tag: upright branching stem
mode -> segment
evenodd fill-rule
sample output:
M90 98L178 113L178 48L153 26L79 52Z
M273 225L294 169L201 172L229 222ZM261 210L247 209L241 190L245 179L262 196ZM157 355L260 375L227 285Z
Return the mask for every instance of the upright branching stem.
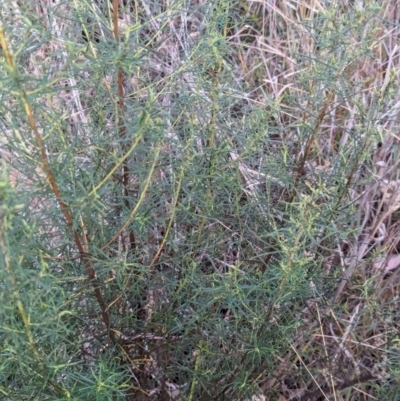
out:
M129 150L129 144L126 139L126 132L127 132L125 119L124 82L124 74L120 64L117 67L117 77L118 97L117 116L116 120L122 145L122 150L125 154L128 148ZM123 194L125 207L129 210L131 206L129 191L130 179L128 160L126 159L122 165L122 174ZM116 44L120 47L119 28L119 0L113 0L113 33ZM136 243L134 231L130 228L128 235L129 239L130 249L132 251L136 249Z
M299 183L300 178L304 171L304 169L314 142L319 131L321 125L327 113L328 109L331 104L335 94L334 90L330 90L319 113L316 121L312 131L306 144L305 150L298 167L295 173L295 179L294 188L288 202L291 203L296 195L297 190Z
M171 213L164 236L160 245L156 253L152 259L149 265L149 269L153 268L155 264L160 256L162 250L167 242L168 237L174 220L180 192L185 170L183 166L181 166L180 171L177 182L176 190L174 196Z
M43 166L43 170L47 180L55 196L61 211L66 221L68 226L71 231L80 256L86 268L89 279L93 286L96 299L101 309L103 321L112 340L115 341L115 336L111 329L109 317L103 297L100 290L100 284L96 276L95 271L85 250L78 232L73 225L73 220L69 209L67 205L63 200L56 180L52 172L43 139L38 128L26 93L20 84L18 77L18 73L14 63L11 50L8 45L2 25L0 28L0 42L6 55L6 61L14 79L15 84L18 88L20 98L24 107L25 112L28 118L29 125L34 133L41 156L41 162Z

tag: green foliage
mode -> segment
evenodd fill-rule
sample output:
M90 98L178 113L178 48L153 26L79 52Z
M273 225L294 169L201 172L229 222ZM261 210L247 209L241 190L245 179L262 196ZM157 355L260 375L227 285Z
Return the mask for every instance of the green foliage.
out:
M370 93L372 108L362 102L363 82L354 79L352 67L371 58L376 38L363 30L375 21L375 3L361 11L333 6L298 24L295 40L307 38L315 51L297 48L284 61L296 68L296 89L290 84L276 96L255 85L266 72L260 64L246 75L240 67L242 47L253 45L247 38L234 44L242 20L253 21L257 30L264 24L259 12L226 0L195 5L185 1L130 3L115 11L110 3L74 1L49 7L39 19L32 4L14 14L6 8L2 11L0 99L2 167L0 186L0 391L3 400L244 400L263 392L272 401L281 394L305 389L299 396L352 392L355 377L366 377L367 367L354 362L343 350L352 347L340 339L343 321L361 321L352 340L362 342L379 326L385 339L396 327L393 315L375 318L386 305L373 301L375 286L365 287L366 303L348 312L342 302L343 265L338 261L364 218L353 195L371 180L367 172L376 145L381 117L387 112L386 91ZM385 355L387 374L370 394L398 394L398 341L393 339L379 355ZM350 129L333 118L336 114L349 118L358 121ZM288 20L279 19L278 31ZM116 36L114 16L120 25ZM373 374L366 382L378 380Z

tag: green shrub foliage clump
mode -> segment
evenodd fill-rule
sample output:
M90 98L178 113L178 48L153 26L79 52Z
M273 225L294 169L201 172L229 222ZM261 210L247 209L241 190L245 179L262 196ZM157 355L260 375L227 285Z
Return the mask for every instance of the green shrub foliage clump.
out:
M1 5L0 66L0 399L8 401L35 400L277 400L358 399L363 393L381 400L399 398L398 285L398 143L397 128L399 54L395 43L400 33L391 2L318 2L188 1L127 1L5 2Z

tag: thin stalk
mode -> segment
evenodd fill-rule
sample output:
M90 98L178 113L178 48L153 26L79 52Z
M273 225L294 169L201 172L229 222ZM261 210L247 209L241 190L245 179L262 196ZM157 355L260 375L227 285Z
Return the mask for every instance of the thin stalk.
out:
M129 147L129 145L126 141L126 133L127 131L124 116L125 112L124 91L124 74L122 68L118 65L117 76L118 96L118 100L116 122L119 132L119 136L122 143L122 149L125 154ZM127 209L131 209L131 205L129 193L129 187L130 173L127 159L124 159L122 166L122 176L123 190L124 204ZM118 47L120 43L119 34L119 11L118 0L113 0L113 34ZM131 228L128 233L129 238L130 250L133 251L136 247L136 241L134 232Z
M55 196L61 211L72 234L76 245L87 272L90 281L93 287L96 299L101 308L103 321L107 328L108 334L112 341L116 343L116 339L110 328L110 320L103 297L100 290L100 283L96 276L95 271L91 264L89 257L85 251L80 237L77 231L73 226L73 220L67 204L62 199L61 194L56 180L52 172L42 136L39 131L25 90L21 87L16 67L15 67L12 53L8 45L3 27L0 24L0 42L6 57L6 62L14 79L15 84L18 88L20 98L24 107L25 112L28 118L28 122L34 134L40 151L44 174Z
M149 269L151 269L157 261L161 253L161 252L165 245L168 238L169 233L173 223L176 211L176 209L178 202L179 195L181 188L182 183L184 176L184 169L182 165L181 167L180 175L179 175L177 187L174 194L174 203L172 207L172 210L170 218L166 229L165 234L159 247L155 255L149 265Z
M218 97L219 79L219 75L222 69L222 61L215 49L215 53L217 60L217 66L209 70L209 72L213 78L212 82L211 97L212 104L211 113L208 129L209 135L206 142L206 146L212 153L216 146L215 140L216 132L216 127L218 108L218 102L217 104ZM215 173L215 155L211 154L209 162L209 185L206 191L205 200L207 210L212 209L212 193L213 177ZM196 245L196 249L198 249L207 218L205 214L199 226Z
M288 201L291 204L296 194L300 178L304 171L304 168L310 152L320 127L326 115L328 108L331 104L334 97L335 92L334 90L330 90L321 109L316 122L306 145L305 151L299 166L295 173L295 181L294 188Z

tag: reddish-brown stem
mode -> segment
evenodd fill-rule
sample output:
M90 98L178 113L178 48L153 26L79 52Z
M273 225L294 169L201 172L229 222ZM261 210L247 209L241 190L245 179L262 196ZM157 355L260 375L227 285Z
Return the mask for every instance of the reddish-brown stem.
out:
M300 164L295 173L295 180L294 189L292 192L288 202L291 204L297 192L297 188L299 183L300 177L304 171L305 164L309 155L313 143L316 137L318 131L326 114L327 110L333 99L335 93L332 89L328 94L327 97L319 114L315 125L306 146L306 148Z
M124 102L124 85L123 87L124 75L122 69L118 67L117 77L118 95L118 116L117 120L119 133L119 137L121 138L123 150L129 149L128 143L124 143L126 138L126 126L124 118L125 103ZM128 162L126 159L122 166L122 176L123 188L124 204L127 209L131 209L129 198L129 169ZM118 7L118 0L113 0L113 31L114 39L118 45L120 41L118 28L119 26ZM130 251L136 248L136 241L134 232L130 229L129 234Z
M40 151L42 165L46 178L50 185L69 228L73 235L74 240L79 252L80 257L84 264L90 281L92 283L94 290L94 294L102 312L102 319L107 328L110 338L115 341L114 335L111 331L109 317L104 300L99 287L99 283L96 277L94 269L91 264L88 256L84 249L81 239L79 235L73 226L73 220L67 204L62 199L57 182L52 172L42 136L39 131L29 103L27 95L24 89L19 86L19 91L24 108L28 118L28 122L33 132ZM13 58L5 37L3 29L1 27L0 37L2 47L7 57L6 58L7 63L12 71L15 71L14 66Z

